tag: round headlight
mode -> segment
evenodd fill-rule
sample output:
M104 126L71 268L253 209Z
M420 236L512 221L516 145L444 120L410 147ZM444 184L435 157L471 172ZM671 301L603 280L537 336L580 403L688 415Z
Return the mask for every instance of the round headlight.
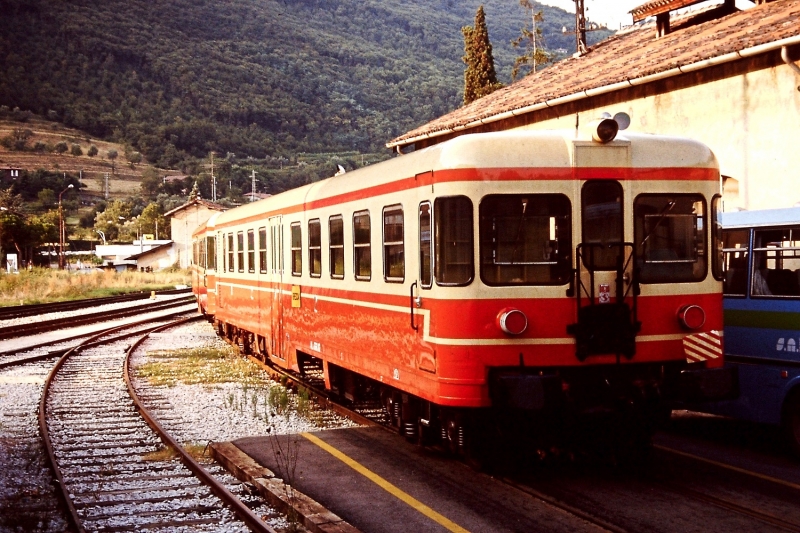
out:
M528 321L526 315L521 311L517 309L504 309L498 314L497 321L498 327L505 333L511 335L519 335L525 332L528 325Z
M704 325L706 318L705 311L700 307L696 305L685 305L679 309L677 317L682 327L691 330L696 330L700 328Z

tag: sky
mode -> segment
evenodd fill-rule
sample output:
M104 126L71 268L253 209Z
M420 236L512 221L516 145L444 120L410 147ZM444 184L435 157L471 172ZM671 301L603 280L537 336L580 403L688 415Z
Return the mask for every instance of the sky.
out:
M604 24L610 29L615 30L619 29L620 25L625 26L632 24L632 17L629 11L638 6L645 4L649 0L584 0L585 14L588 21ZM575 12L575 0L538 0L539 3L552 6L558 7L571 13ZM741 9L752 7L753 3L745 0L736 0L737 7ZM709 4L716 3L710 1Z

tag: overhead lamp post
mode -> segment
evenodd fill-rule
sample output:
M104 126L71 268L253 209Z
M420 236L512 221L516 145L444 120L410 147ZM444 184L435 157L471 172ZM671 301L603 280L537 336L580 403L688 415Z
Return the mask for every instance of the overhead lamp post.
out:
M74 187L73 184L69 184L66 188L59 193L58 200L59 226L59 269L63 270L65 266L64 256L65 234L65 227L63 218L62 197L66 191Z

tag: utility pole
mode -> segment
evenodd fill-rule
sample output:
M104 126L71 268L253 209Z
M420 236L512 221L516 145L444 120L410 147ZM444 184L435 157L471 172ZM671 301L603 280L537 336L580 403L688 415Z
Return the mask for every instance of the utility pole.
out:
M251 192L252 190L251 197L251 202L255 201L256 187L256 172L257 171L253 170L251 175L252 179Z
M107 173L105 173L105 199L108 200L109 196L109 174Z
M216 180L214 173L214 152L212 151L210 155L211 166L212 192L212 201L215 202L217 201Z
M576 50L580 53L584 53L586 50L586 24L584 0L574 0L576 4L576 26L575 24L576 32Z

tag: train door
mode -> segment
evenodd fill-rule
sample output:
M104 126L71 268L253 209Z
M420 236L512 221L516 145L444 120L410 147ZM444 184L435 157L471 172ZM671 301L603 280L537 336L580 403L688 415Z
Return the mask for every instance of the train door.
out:
M283 245L282 216L270 217L268 225L270 245L271 299L270 311L271 332L270 330L271 346L270 353L274 356L285 360L283 321L284 314L283 309Z
M622 185L614 180L588 180L581 189L581 241L576 250L576 282L575 293L578 309L578 322L569 329L576 337L577 356L581 361L594 354L615 354L631 358L635 352L635 336L638 330L636 318L636 294L634 278L633 244L624 241L624 194Z

